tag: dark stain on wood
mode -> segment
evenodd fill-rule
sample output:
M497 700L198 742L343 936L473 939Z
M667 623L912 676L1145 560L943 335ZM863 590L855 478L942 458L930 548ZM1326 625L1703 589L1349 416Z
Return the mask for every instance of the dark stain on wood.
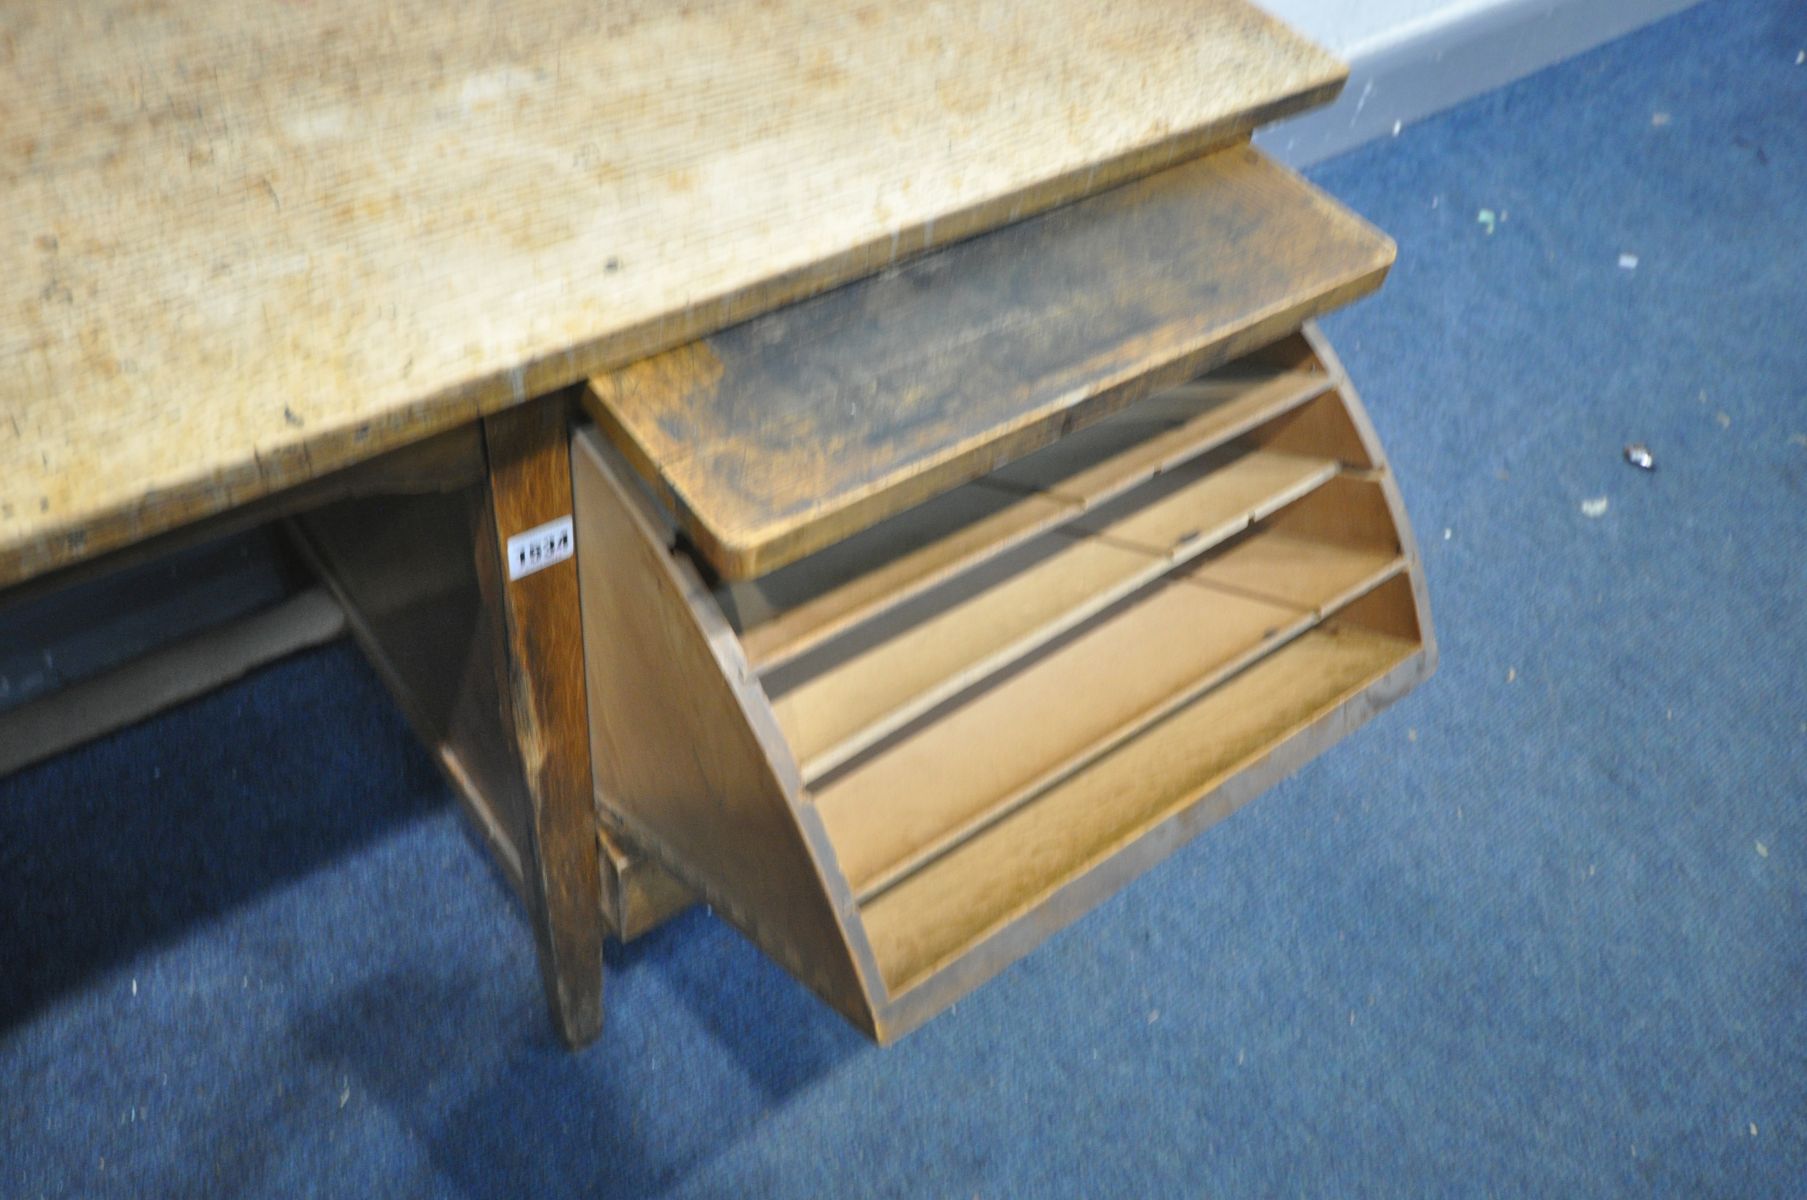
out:
M640 473L673 504L699 548L725 577L742 578L775 568L1039 446L1156 388L1177 383L1297 327L1301 321L1376 287L1394 258L1390 240L1247 146L1237 146L961 244L900 268L754 320L593 380L587 406Z

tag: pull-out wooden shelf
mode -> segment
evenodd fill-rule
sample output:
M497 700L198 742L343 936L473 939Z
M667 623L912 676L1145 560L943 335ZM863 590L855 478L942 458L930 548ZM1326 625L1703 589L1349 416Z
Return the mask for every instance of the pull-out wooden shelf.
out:
M711 570L682 509L667 509L603 431L581 431L573 455L598 808L605 825L652 854L856 1023L882 1040L911 1029L1412 686L1431 670L1434 653L1415 550L1394 483L1346 376L1310 327L1108 413L1072 433L756 579L726 582Z
M1296 330L1303 321L1379 286L1395 251L1386 237L1247 145L1238 145L984 236L592 380L588 406L599 425L674 513L691 542L719 576L737 580L771 572L1080 428L1112 410L1188 379ZM1084 496L1110 492L1112 474L1139 471L1138 461L1114 464L1098 478L1073 481ZM1032 509L998 517L1001 527L1037 525ZM1230 409L1216 419L1231 427L1251 413ZM1146 460L1158 463L1163 449L1150 445ZM1257 410L1275 396L1245 398Z

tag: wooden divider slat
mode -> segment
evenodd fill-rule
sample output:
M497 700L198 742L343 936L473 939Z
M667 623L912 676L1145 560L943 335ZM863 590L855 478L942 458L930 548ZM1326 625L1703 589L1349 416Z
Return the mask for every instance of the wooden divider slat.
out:
M1333 475L1335 463L1258 451L1217 460L1198 460L1170 476L1173 487L1144 505L1138 492L1110 506L1110 518L1069 534L1066 527L1050 536L1057 550L996 584L963 598L775 697L774 711L801 764L806 784L841 765L924 712L1027 655L1170 570L1173 565L1246 528L1249 523Z

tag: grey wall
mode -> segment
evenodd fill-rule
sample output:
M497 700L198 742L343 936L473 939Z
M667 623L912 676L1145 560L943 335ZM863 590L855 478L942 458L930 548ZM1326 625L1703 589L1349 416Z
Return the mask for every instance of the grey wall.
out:
M1350 81L1336 104L1264 130L1256 140L1263 148L1295 166L1309 165L1375 137L1391 136L1394 129L1584 51L1692 5L1696 0L1258 0L1264 7L1344 57L1351 67Z

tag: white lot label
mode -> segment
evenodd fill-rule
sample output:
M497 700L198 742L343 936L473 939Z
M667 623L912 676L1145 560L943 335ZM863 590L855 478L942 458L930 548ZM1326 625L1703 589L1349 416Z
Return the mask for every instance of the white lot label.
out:
M510 580L517 580L544 568L573 557L573 521L569 514L552 521L511 537L507 541L508 571Z

